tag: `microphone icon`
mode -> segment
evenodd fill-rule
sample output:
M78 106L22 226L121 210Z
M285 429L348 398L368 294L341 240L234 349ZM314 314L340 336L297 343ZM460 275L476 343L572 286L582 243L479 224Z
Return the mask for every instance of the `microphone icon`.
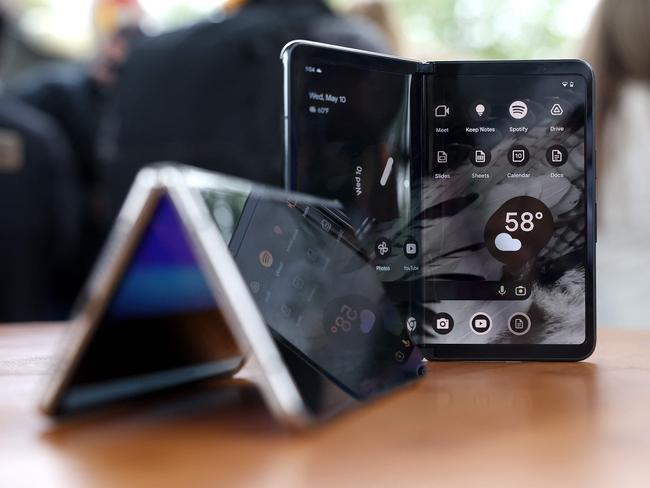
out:
M504 285L500 285L499 289L498 290L498 294L502 296L504 296L507 292L507 291Z

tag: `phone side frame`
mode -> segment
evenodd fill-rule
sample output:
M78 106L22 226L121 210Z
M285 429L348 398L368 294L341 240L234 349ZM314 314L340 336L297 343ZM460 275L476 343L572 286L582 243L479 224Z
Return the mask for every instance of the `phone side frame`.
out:
M139 173L115 222L98 261L81 294L71 320L70 329L64 338L63 351L52 374L48 379L39 407L42 413L52 416L57 414L61 399L70 383L86 349L100 324L100 320L124 272L146 226L150 220L157 204L164 191L156 186L156 175L153 169L144 169Z
M177 209L188 232L201 268L218 304L239 347L247 357L251 358L262 373L257 385L267 405L275 417L288 426L296 428L302 428L317 421L309 413L295 384L274 342L268 327L251 294L216 224L210 217L208 208L200 196L200 190L191 187L186 184L188 174L201 175L199 171L181 169L171 166L160 170L161 179Z
M63 343L63 354L55 370L48 379L39 407L42 413L51 416L57 416L60 412L61 401L77 369L85 351L101 323L101 318L113 295L162 197L169 196L169 189L161 182L160 174L165 165L154 165L145 168L139 172L112 229L107 242L78 302L79 305ZM217 374L203 372L185 380L172 379L179 369L163 370L162 375L170 379L149 389L142 387L142 393L154 392L207 378L233 376L243 367L246 359L238 343L239 353L220 363L221 368ZM203 366L203 364L189 367L188 371ZM173 201L174 208L180 215L181 211ZM238 180L232 179L232 184L241 185Z

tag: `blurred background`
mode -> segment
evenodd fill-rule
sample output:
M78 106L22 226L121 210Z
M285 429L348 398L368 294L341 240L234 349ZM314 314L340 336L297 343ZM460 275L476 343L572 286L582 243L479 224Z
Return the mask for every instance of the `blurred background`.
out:
M167 0L0 0L2 15L0 61L0 252L0 322L50 320L67 317L136 171L153 160L176 160L276 185L282 184L281 70L279 51L286 41L301 38L390 53L421 60L555 58L583 57L593 65L598 80L599 202L599 325L645 328L644 301L650 287L643 273L649 262L645 238L650 226L650 197L646 189L650 94L650 0L545 0Z
M413 57L444 59L460 58L467 59L498 58L508 59L527 58L544 58L569 55L577 49L588 26L598 0L549 0L545 1L487 0L391 0L383 2L360 0L333 0L327 3L338 12L366 15L392 31L390 40L399 43L400 54ZM13 0L5 2L11 6L20 38L34 51L44 57L60 57L72 59L84 59L92 55L95 44L95 24L93 20L93 0L81 0L73 2L61 0ZM146 17L145 22L150 33L158 33L178 28L211 16L227 3L223 0L139 0ZM5 71L20 69L23 65L16 59L16 66L5 66ZM133 2L114 1L108 3L127 5Z

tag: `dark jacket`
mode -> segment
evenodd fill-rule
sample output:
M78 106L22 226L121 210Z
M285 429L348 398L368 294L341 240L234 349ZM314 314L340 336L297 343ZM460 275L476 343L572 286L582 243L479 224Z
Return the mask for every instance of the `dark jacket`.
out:
M99 125L102 120L109 91L101 87L92 77L88 66L78 63L47 63L31 71L16 80L11 88L13 93L22 100L52 118L65 134L70 144L76 177L82 192L82 227L81 232L82 246L76 260L75 267L69 271L67 282L69 286L68 294L70 303L75 299L94 263L101 248L108 225L101 192L100 177L101 169L98 162L97 147Z
M386 50L386 44L378 31L365 22L342 19L331 12L323 2L314 0L259 0L250 2L238 12L149 40L135 48L123 71L116 95L114 108L103 142L108 188L116 212L137 171L149 162L173 160L270 184L282 185L282 127L283 79L280 55L282 47L291 40L302 38L379 51Z
M76 169L85 188L92 188L96 181L98 166L96 162L96 142L98 127L106 96L101 88L91 77L88 66L82 64L61 62L47 64L30 71L16 80L11 88L13 94L25 102L51 117L67 135L75 162Z
M50 320L65 317L67 304L56 300L65 287L66 271L72 264L77 249L80 217L80 194L73 173L67 139L53 122L43 114L19 102L3 97L0 102L0 268L3 274L0 283L0 322L32 320Z

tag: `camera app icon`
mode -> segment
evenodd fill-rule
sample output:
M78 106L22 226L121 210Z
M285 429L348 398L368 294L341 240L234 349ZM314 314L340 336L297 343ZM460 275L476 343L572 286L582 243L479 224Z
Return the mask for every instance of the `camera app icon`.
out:
M444 335L450 333L454 327L454 320L449 314L445 313L439 313L434 316L432 325L435 332Z

